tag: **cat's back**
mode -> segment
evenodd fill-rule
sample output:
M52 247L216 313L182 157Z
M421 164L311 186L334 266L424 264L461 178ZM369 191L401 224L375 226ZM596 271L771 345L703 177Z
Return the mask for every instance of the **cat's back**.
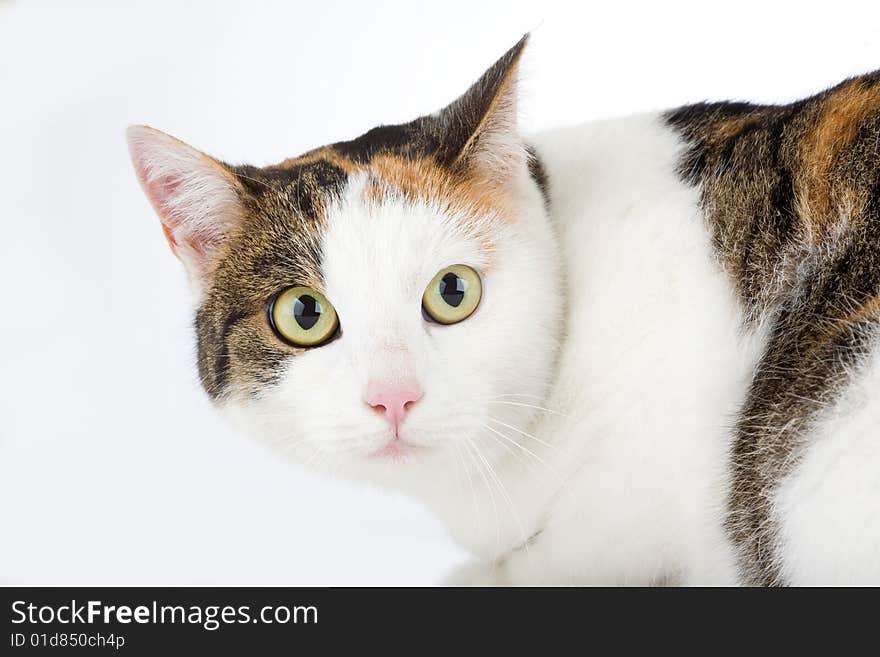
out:
M668 112L568 128L534 138L549 175L552 213L564 244L570 309L561 388L584 408L605 408L587 413L586 424L625 427L605 434L649 463L635 478L687 506L686 487L669 486L669 471L688 471L701 495L693 507L718 502L717 520L741 580L761 583L850 581L880 576L880 513L880 247L880 77L876 73L852 79L807 99L778 107L745 103L699 103ZM659 446L676 451L680 460L670 463ZM661 504L652 517L663 517Z
M880 72L853 78L815 96L786 105L773 106L744 103L699 103L665 113L664 118L686 144L678 169L682 179L700 189L701 203L717 254L753 318L774 310L784 297L791 297L792 284L821 274L822 267L832 262L846 243L861 242L863 259L880 244L875 238L880 227ZM874 287L875 281L865 281L866 287Z
M717 259L727 274L746 316L746 329L764 327L768 339L737 424L732 455L733 492L729 500L727 525L750 581L759 583L861 581L880 577L880 566L874 556L880 552L880 362L880 75L873 73L846 81L810 98L784 106L757 106L739 103L704 104L682 108L665 116L686 142L679 172L700 190L703 215Z

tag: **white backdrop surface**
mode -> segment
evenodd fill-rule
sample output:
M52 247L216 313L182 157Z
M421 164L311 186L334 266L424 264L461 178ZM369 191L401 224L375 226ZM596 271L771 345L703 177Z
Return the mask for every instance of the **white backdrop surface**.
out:
M458 94L528 29L534 33L524 65L522 124L526 131L708 99L791 100L855 74L880 67L880 3L726 3L528 2L168 2L49 2L0 0L0 449L0 584L431 584L466 557L429 513L412 501L376 489L315 476L281 460L268 449L228 428L214 413L196 382L189 303L183 272L170 253L129 165L123 134L128 123L149 123L227 161L267 164L330 141L353 137L376 124L402 121L438 108Z

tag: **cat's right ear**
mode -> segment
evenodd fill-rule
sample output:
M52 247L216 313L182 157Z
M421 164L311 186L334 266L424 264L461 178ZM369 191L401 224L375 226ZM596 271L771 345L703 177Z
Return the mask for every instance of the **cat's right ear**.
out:
M498 60L459 98L436 114L443 140L439 155L441 159L461 167L486 183L504 186L526 169L528 158L526 147L517 130L517 84L519 63L529 38L527 33Z
M232 171L224 164L165 133L146 126L130 126L127 131L129 150L140 183L161 221L165 236L172 250L184 265L197 292L204 289L217 248L242 219L241 188Z

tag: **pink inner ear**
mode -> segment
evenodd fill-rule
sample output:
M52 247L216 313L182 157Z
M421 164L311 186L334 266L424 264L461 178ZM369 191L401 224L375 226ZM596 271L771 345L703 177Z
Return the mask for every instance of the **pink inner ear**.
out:
M164 176L151 180L147 178L145 171L140 171L141 180L150 180L145 185L145 190L149 199L160 217L164 234L172 250L176 253L178 245L173 233L179 222L173 218L173 213L169 200L180 184L180 180L172 176Z
M219 162L168 135L144 126L131 126L128 131L129 149L142 188L161 221L164 235L172 251L194 277L200 278L210 270L210 263L217 246L223 241L233 225L241 219L238 190L233 174Z
M203 235L196 231L177 231L183 221L174 214L173 198L182 182L180 176L168 175L151 177L148 168L139 160L136 166L139 178L150 201L160 218L164 235L173 253L179 258L180 238L195 257L204 257L212 241L210 235Z

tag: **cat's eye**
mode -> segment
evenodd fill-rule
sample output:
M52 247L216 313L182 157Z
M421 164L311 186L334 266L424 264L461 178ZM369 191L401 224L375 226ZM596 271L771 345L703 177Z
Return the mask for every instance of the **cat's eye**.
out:
M440 324L452 324L462 321L470 316L476 309L480 301L482 293L481 279L475 270L465 265L458 264L447 267L438 272L427 287L423 295L422 304L424 310L429 317Z
M328 341L337 333L339 325L337 314L331 303L319 292L309 287L298 286L286 289L276 296L269 307L269 317L272 328L281 339L295 347L316 347Z

